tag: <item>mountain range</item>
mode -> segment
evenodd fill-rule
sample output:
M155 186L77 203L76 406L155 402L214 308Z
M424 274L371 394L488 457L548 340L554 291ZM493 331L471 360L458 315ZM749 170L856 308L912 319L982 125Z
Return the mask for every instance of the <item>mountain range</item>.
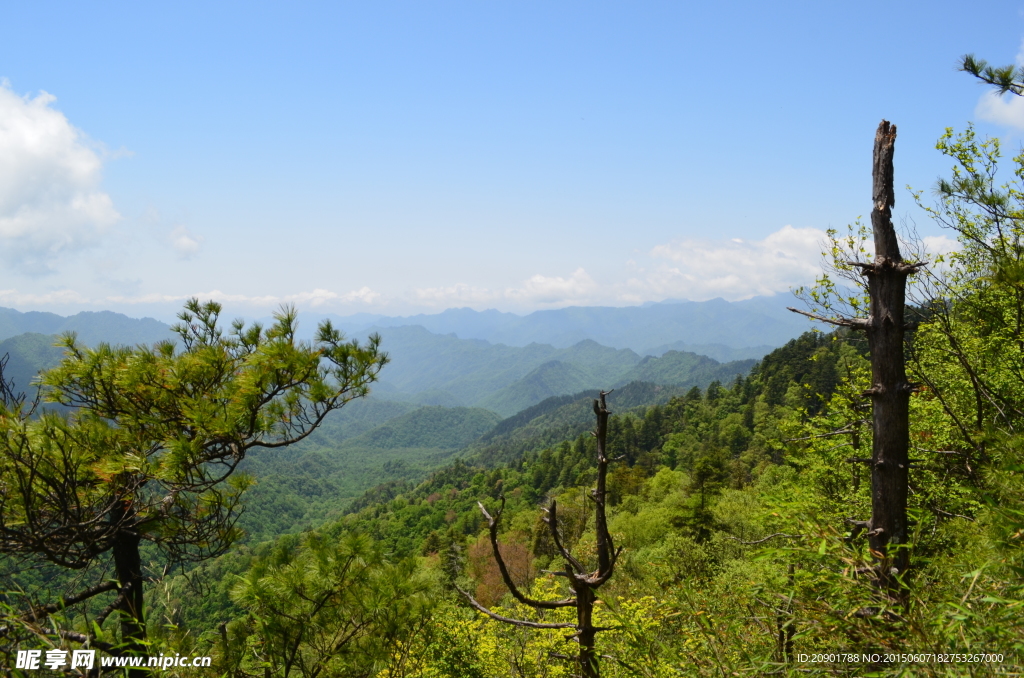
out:
M537 311L523 316L494 310L478 311L467 308L449 309L440 313L405 316L388 316L366 313L344 316L300 312L300 336L311 338L319 321L327 318L352 336L364 336L371 331L406 326L420 326L434 334L454 334L461 339L480 339L495 344L520 347L533 343L549 344L556 348L566 348L588 339L612 348L628 348L641 355L660 355L670 350L686 351L706 355L722 362L748 358L757 358L810 328L808 319L785 310L795 302L788 294L730 302L718 298L704 302L670 301L630 307L576 307ZM101 341L137 344L175 338L167 324L151 318L135 319L112 311L84 312L66 317L51 313L0 308L0 341L27 332L51 335L74 330L84 344L93 345Z
M453 309L437 314L402 318L364 315L331 318L351 336L363 337L378 332L391 359L373 393L380 399L423 405L484 408L506 417L549 398L590 389L618 387L636 380L678 388L703 387L715 380L727 382L749 370L755 359L807 329L806 319L786 311L783 298L768 297L730 303L720 299L704 302L667 302L627 308L579 307L537 312L522 316L490 310ZM46 313L0 309L0 355L10 355L6 373L23 389L36 373L59 362L60 351L52 347L58 333L73 331L87 345L104 342L126 344L149 343L174 338L169 326L151 318L135 319L109 311L81 313L67 317ZM310 334L323 316L300 315L300 330Z
M327 318L349 334L360 336L375 329L415 325L437 334L453 334L462 339L478 339L510 346L524 346L536 342L564 349L587 339L612 348L628 348L642 355L660 355L670 350L686 351L709 356L721 362L760 357L810 328L809 319L786 310L795 301L789 294L733 302L717 299L702 302L672 301L628 307L576 307L537 311L524 316L492 310L476 311L468 308L450 309L437 314L400 317L364 314L343 317L309 314L300 315L309 333L319 320Z

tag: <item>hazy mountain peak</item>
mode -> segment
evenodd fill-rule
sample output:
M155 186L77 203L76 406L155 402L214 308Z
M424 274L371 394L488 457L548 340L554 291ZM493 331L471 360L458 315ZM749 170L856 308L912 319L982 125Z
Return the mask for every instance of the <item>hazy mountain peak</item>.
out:
M110 311L84 311L67 317L45 312L21 312L14 309L0 308L0 341L18 335L30 332L47 335L57 335L70 331L75 332L81 342L87 345L95 345L102 342L118 344L149 344L176 338L168 325L149 317L138 319Z
M448 309L440 313L375 319L373 325L379 328L418 325L430 332L444 335L453 333L461 339L480 339L495 344L524 347L536 343L565 349L587 340L608 347L633 350L638 353L659 354L671 349L693 347L712 351L717 359L724 360L759 356L799 335L811 327L808 320L785 309L792 301L786 294L770 297L756 297L738 302L729 302L719 297L706 301L667 300L660 303L625 307L596 306L541 310L522 316L492 309L477 311L467 308ZM351 317L338 319L339 325L350 333L366 332L371 325Z

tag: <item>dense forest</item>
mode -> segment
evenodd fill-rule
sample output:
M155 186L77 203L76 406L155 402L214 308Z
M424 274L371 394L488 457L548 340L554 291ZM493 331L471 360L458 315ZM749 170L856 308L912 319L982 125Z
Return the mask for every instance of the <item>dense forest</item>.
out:
M195 306L180 331L187 348L181 355L165 344L139 352L66 347L70 357L43 378L57 403L100 414L25 416L27 404L8 394L2 414L7 451L1 469L5 592L0 647L7 674L38 675L15 667L16 650L92 647L117 655L210 656L212 668L173 667L170 674L227 676L546 677L578 675L566 570L614 571L601 585L594 607L598 670L603 676L864 675L1019 675L1024 662L1024 461L1020 429L1024 401L1024 154L1014 159L1014 182L998 184L999 145L968 130L940 138L938 147L954 164L952 177L939 182L937 204L921 204L960 241L959 251L936 259L904 242L906 257L930 264L911 278L905 351L909 380L908 543L898 545L910 568L885 574L888 589L878 587L880 554L872 546L872 387L868 342L856 328L805 334L763 357L746 375L683 389L634 380L610 392L605 458L593 429L596 392L549 398L503 420L486 409L371 405L363 413L384 423L332 444L323 414L366 394L386 362L373 346L346 343L326 325L319 337L334 370L317 377L316 352L294 343L288 316L270 328L219 335L213 306ZM827 274L805 295L814 313L830 319L865 317L869 308L857 271L871 261L869 231L855 224L847 233L832 232ZM339 502L345 460L388 449L416 452L384 459L392 480ZM97 527L79 514L125 478L146 478L122 494L118 525ZM242 460L241 443L257 448L282 431L311 448L293 470L280 450ZM39 546L34 525L59 520L99 534ZM133 530L140 559L133 588L126 586L117 544L124 524ZM167 451L151 460L121 452L135 440L157 440ZM107 400L103 387L122 388L127 379L137 399ZM61 487L32 483L57 466L65 470ZM604 458L608 466L606 494L592 493ZM618 548L609 566L601 542L605 531ZM208 469L217 464L238 471L229 479ZM208 383L215 395L193 393L193 383ZM19 463L41 470L27 480Z

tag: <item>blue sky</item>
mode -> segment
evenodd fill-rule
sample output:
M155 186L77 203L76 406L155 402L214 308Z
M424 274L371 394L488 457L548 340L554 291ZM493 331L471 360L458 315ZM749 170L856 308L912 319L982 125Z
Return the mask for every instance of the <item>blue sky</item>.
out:
M986 98L984 87L954 69L959 56L970 51L1001 65L1018 59L1024 35L1024 4L993 1L970 11L961 3L406 2L352 3L40 3L6 4L0 52L0 306L65 313L106 309L170 319L187 296L215 297L234 315L263 315L284 301L318 313L414 313L464 306L521 312L579 304L626 305L673 298L739 298L783 292L814 277L820 231L868 214L872 133L882 117L897 123L896 184L927 188L949 168L933 145L946 126L961 128L970 120L1017 149L1024 129L1024 108ZM940 234L900 192L895 210L941 247Z

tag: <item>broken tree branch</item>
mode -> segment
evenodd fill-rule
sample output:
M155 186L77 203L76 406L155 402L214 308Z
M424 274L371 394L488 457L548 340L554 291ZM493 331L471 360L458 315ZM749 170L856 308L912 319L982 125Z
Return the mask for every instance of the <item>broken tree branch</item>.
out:
M457 591L465 597L472 607L493 619L502 622L528 628L549 629L571 628L576 630L576 625L572 623L549 623L535 622L524 620L520 620L499 615L491 611L481 604L471 595L456 585Z
M842 327L847 327L860 330L867 329L869 321L863 319L851 318L830 318L791 307L787 307L788 310L811 318L817 320Z

